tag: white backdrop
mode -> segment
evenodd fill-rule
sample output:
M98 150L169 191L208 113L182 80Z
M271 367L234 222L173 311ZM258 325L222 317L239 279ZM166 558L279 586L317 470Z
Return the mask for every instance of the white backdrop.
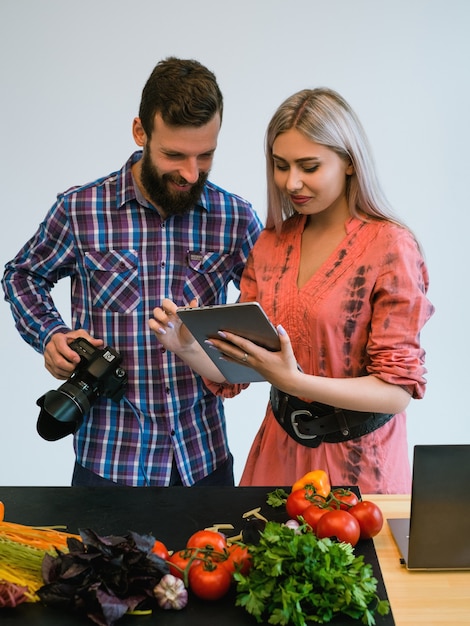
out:
M430 297L438 310L421 337L427 351L428 389L425 399L412 402L408 412L410 456L414 443L470 443L467 402L468 376L467 259L469 211L467 184L470 169L469 130L470 92L468 64L470 57L470 3L466 0L328 0L240 0L230 3L219 0L182 0L174 3L157 0L0 0L1 161L0 166L1 213L0 256L1 268L32 234L59 192L119 168L134 148L130 124L137 111L142 87L157 61L169 55L197 58L215 72L225 96L225 116L212 175L213 181L251 200L263 220L265 215L264 134L269 117L284 98L301 88L325 85L340 91L356 109L370 137L383 185L398 214L413 228L424 246L431 277ZM0 485L69 485L73 459L71 437L55 443L44 442L36 433L37 397L60 384L44 370L42 358L17 335L7 303L0 301L0 382L1 388ZM257 383L237 398L226 402L229 434L238 480L251 442L263 417L268 393L267 384ZM56 288L56 299L63 313L68 312L68 284Z

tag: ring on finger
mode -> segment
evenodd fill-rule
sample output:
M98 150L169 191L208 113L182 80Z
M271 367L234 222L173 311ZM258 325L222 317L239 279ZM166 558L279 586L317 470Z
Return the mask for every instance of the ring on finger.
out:
M247 362L249 355L245 352L242 358L241 357L241 361L246 362Z

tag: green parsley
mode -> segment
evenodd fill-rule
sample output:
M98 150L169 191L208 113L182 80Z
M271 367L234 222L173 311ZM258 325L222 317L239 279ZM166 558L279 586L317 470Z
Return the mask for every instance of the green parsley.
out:
M234 574L237 584L237 594L236 603L261 622L283 626L306 626L310 623L328 623L340 613L359 620L368 626L375 625L374 612L384 615L390 611L389 603L376 595L377 581L373 576L372 565L364 563L364 556L355 556L353 547L349 544L336 542L328 538L319 539L303 525L298 532L276 522L268 522L260 535L260 543L249 548L254 564L246 577L239 573Z
M277 508L285 505L288 495L288 494L283 488L278 488L273 491L268 493L267 498L267 504L274 508Z

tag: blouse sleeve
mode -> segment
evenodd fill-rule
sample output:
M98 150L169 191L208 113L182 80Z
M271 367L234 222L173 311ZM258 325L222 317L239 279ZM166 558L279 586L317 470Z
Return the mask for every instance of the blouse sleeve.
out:
M394 228L390 234L394 239L393 243L385 247L381 267L372 297L373 314L367 350L370 359L368 373L376 376L387 382L404 387L414 399L424 397L426 381L424 377L426 370L424 364L425 352L420 343L420 332L435 310L426 296L429 280L426 266L413 235L405 229L400 229L398 237Z
M249 386L249 383L238 384L226 382L218 383L208 380L210 379L202 378L205 385L214 395L221 396L224 398L233 398Z

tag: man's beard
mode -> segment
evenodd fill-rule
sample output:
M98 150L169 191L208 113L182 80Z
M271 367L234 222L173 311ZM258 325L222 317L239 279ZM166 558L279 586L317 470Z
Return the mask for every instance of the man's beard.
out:
M141 182L148 197L155 206L161 209L166 217L173 215L182 215L187 213L199 199L208 177L208 172L201 172L197 181L194 183L189 191L173 192L169 186L169 181L183 185L188 183L184 178L168 174L160 175L152 162L148 151L144 149L141 164Z

